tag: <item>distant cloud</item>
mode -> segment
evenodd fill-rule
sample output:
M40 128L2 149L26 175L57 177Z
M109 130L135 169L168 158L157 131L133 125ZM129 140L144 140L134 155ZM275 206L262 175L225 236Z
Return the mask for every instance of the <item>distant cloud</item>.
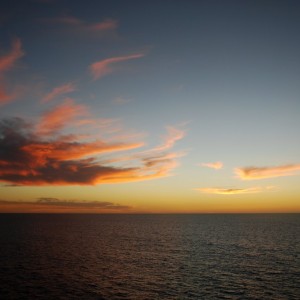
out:
M4 72L10 70L15 65L16 61L24 55L22 48L21 40L17 38L15 38L12 43L12 47L11 51L7 54L0 57L0 76L2 76Z
M6 104L12 101L13 101L23 95L25 90L26 90L25 86L20 85L16 85L12 87L3 80L1 83L1 78L0 81L0 107L2 103L3 104Z
M111 202L98 201L70 200L65 200L54 198L45 197L41 197L34 201L10 201L0 200L0 212L14 210L18 209L25 212L29 211L34 212L80 212L84 211L95 212L122 212L122 211L126 212L132 208L132 207Z
M16 93L12 93L12 94L7 93L6 89L4 85L5 84L0 84L0 105L3 104L7 103L15 99L16 95Z
M112 64L113 66L113 64L128 60L140 58L144 56L145 55L141 53L139 54L128 55L126 56L114 57L102 60L94 63L90 65L90 71L94 79L95 80L100 78L113 72Z
M215 162L209 163L202 163L201 165L205 167L216 169L216 170L224 168L223 167L223 163L219 161Z
M176 152L171 150L174 146L177 141L181 139L185 136L185 131L181 129L176 128L172 126L168 126L167 129L168 133L164 139L164 141L161 145L151 148L150 149L126 156L126 155L111 158L105 161L107 163L114 163L125 162L138 161L144 166L140 168L140 172L144 175L140 178L142 179L148 177L149 179L163 177L171 175L170 171L179 165L177 159L187 154L185 151ZM150 176L146 175L150 173Z
M245 194L262 192L263 189L259 187L254 187L250 188L246 188L242 189L234 188L227 189L221 188L199 188L195 190L198 190L202 192L202 193L213 194L229 195L238 194Z
M44 197L38 198L35 203L40 204L51 206L56 206L73 207L92 208L113 209L126 209L126 210L130 208L130 206L126 206L117 204L110 202L97 201L69 200L63 200L55 198Z
M243 180L252 180L270 178L275 177L290 176L297 175L297 172L300 171L300 164L289 164L287 165L278 166L272 167L251 167L237 168L236 167L235 172L238 177L239 178Z
M15 65L18 59L20 59L24 54L23 50L22 49L22 45L20 39L16 38L12 41L12 48L10 52L2 56L0 56L0 105L3 104L7 103L15 99L18 93L15 89L12 93L7 92L8 88L6 83L5 82L4 77L4 73L12 69Z
M91 31L95 31L97 32L102 31L106 31L116 29L118 26L118 22L115 20L107 20L100 22L91 24L87 26L87 29Z
M128 160L139 159L152 160L152 158L155 162L157 159L161 160L161 156L165 158L165 151L169 150L174 147L175 143L180 140L184 137L186 133L185 130L172 126L167 126L167 135L163 137L163 143L157 146L147 150L138 153L129 157L124 157L120 159L123 160ZM174 157L172 158L184 156L186 154L183 152L176 153L172 152L167 152L168 159L169 157L170 159L172 155Z
M124 162L127 164L131 162L137 162L139 165L138 172L132 177L130 181L140 181L153 179L171 176L172 175L171 171L178 166L178 159L186 154L184 151L176 152L172 150L176 142L181 139L185 136L185 132L181 129L176 128L172 126L168 126L167 129L168 133L164 139L164 143L160 145L147 150L138 152L132 155L113 158L107 161L109 163L113 163Z
M71 16L61 16L63 17L59 17L50 19L43 19L42 21L52 24L55 24L62 25L68 30L77 34L92 34L101 35L113 32L117 29L118 25L118 21L111 19L107 19L100 22L90 23L88 23L78 18Z
M118 105L123 105L128 103L132 100L131 99L127 99L123 97L117 97L113 99L112 102L113 104Z
M185 131L171 126L168 126L167 129L168 133L164 139L164 140L163 144L153 149L153 150L158 151L163 151L173 147L176 142L177 141L181 139L185 136Z
M68 83L54 88L52 91L47 94L42 98L41 102L44 103L51 101L56 98L58 97L74 91L76 90L76 86L72 83Z

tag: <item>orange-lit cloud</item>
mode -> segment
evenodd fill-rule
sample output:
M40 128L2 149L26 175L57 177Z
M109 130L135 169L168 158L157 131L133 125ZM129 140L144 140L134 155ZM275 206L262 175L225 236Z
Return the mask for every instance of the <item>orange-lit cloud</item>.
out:
M143 57L145 55L140 53L140 54L127 55L127 56L114 57L102 60L94 63L90 65L90 71L92 75L95 80L113 72L113 70L112 65L120 62Z
M147 180L154 179L171 176L172 174L172 170L178 166L178 159L186 154L184 151L179 152L171 151L171 149L175 144L175 142L181 139L185 136L185 131L170 126L166 128L168 132L163 144L145 151L141 151L136 153L132 155L112 158L105 161L105 163L112 164L123 162L127 165L136 165L137 167L134 171L127 174L121 178L116 177L112 182L130 182Z
M170 151L175 142L173 137L173 143L165 143L168 147L159 147L154 151L136 153L134 161L127 160L119 162L113 160L109 162L100 157L104 154L112 154L116 151L123 151L143 147L143 142L111 142L100 140L87 141L76 135L63 135L61 130L72 123L72 118L79 116L81 112L73 102L67 102L43 116L41 121L36 125L18 118L11 119L0 122L0 181L12 185L86 185L106 183L128 182L146 180L170 176L172 171L178 164L177 159L184 154ZM65 116L64 121L60 116Z
M76 159L97 154L111 152L121 151L133 149L141 147L144 143L110 143L104 142L100 140L91 142L80 142L77 140L68 139L65 136L60 139L56 139L49 142L36 141L22 147L23 151L35 154L36 158L35 162L37 165L41 163L43 164L49 159L62 161Z
M45 103L50 101L62 95L72 92L76 90L76 86L72 83L68 83L54 88L52 91L47 94L42 98L41 102Z
M290 176L297 175L297 172L300 171L300 164L289 164L287 165L278 166L272 167L251 167L237 168L236 167L235 172L238 177L239 178L243 180L250 180L263 179L275 177Z
M201 188L195 189L204 193L211 194L231 195L236 194L245 194L262 192L263 189L259 187L254 187L250 188L246 188L242 189L234 188L227 189L223 188Z
M216 169L216 170L224 168L223 167L223 163L219 161L215 162L209 163L202 163L201 165L205 167Z
M185 136L185 132L182 130L171 126L167 127L168 133L163 144L153 148L145 151L141 151L132 155L112 158L106 162L114 164L112 163L124 162L127 164L131 161L133 165L135 161L138 165L138 172L134 172L122 178L121 181L125 182L130 181L140 181L159 178L165 177L172 176L172 170L178 166L178 158L179 158L187 154L185 151L176 152L171 150L175 144L175 142L181 139Z
M87 108L83 105L79 105L74 103L73 99L68 98L60 105L49 111L42 116L39 123L37 125L37 131L41 134L52 134L62 129L65 125L69 123L78 117L87 114Z

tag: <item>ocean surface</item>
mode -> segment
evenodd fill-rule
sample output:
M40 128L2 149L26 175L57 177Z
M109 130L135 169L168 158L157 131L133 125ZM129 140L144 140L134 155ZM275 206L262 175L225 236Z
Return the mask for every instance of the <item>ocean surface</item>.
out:
M139 215L9 214L0 214L0 299L196 299L300 299L300 214L174 215Z

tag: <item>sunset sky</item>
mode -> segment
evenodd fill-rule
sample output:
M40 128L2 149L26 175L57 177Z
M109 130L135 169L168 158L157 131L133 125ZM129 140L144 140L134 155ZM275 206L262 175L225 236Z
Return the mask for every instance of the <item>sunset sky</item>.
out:
M300 212L300 1L278 1L221 1L182 0L124 1L10 0L1 2L0 17L0 212L192 213L237 212Z

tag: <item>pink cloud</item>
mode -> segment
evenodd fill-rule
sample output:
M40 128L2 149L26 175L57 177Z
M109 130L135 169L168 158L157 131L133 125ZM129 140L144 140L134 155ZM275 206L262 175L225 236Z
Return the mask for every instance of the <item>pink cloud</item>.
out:
M224 168L223 167L223 163L219 161L215 162L209 163L202 163L201 165L205 167L216 169L216 170Z
M118 25L118 21L111 19L107 19L100 22L92 23L88 23L78 18L71 16L62 16L64 17L60 17L51 19L44 19L43 21L54 24L59 24L63 25L67 28L66 29L70 30L75 33L80 34L78 33L86 34L91 33L98 34L102 34L100 35L110 32L112 32L117 29Z
M199 188L195 190L198 190L202 192L202 193L213 194L227 195L242 194L257 193L262 192L263 189L259 187L253 187L251 188L246 188L242 189L236 188L228 188L230 189L222 188Z
M297 175L297 172L300 171L300 164L288 164L290 165L286 165L271 167L252 167L236 168L235 171L237 177L243 180L250 180L263 179L275 177L290 176Z
M76 117L82 116L87 114L87 106L75 104L73 100L68 97L62 104L55 107L54 109L50 110L43 115L42 116L39 123L37 125L37 131L39 134L43 134L47 135L52 134L62 129L68 124L76 119Z
M182 139L185 135L185 131L179 129L171 126L168 126L167 129L168 134L165 136L163 144L153 149L155 151L163 151L173 147L176 142L177 141Z
M81 20L75 17L69 16L63 16L65 17L60 17L49 20L55 23L59 23L74 26L79 26L84 24L85 23Z
M76 86L72 83L68 83L54 88L52 91L47 94L42 98L41 102L45 103L50 101L62 95L72 92L76 90Z
M144 54L132 54L134 55L123 56L110 58L96 62L90 65L90 71L92 75L95 80L113 72L112 64L113 66L113 64L128 60L140 58L144 56Z
M87 29L93 31L106 31L116 29L118 26L118 22L116 20L112 20L110 19L100 22L91 24L87 26Z
M8 84L5 81L3 77L4 77L4 73L12 69L15 65L18 59L22 57L25 54L22 50L22 45L20 39L16 38L12 41L12 48L10 52L0 57L0 105L5 104L13 100L17 97L18 91L17 93L17 89L15 89L11 92L7 92L8 88Z
M24 55L22 48L21 40L17 38L15 38L12 42L12 47L11 51L7 54L0 57L0 74L1 76L4 72L9 70L15 65L16 61Z

